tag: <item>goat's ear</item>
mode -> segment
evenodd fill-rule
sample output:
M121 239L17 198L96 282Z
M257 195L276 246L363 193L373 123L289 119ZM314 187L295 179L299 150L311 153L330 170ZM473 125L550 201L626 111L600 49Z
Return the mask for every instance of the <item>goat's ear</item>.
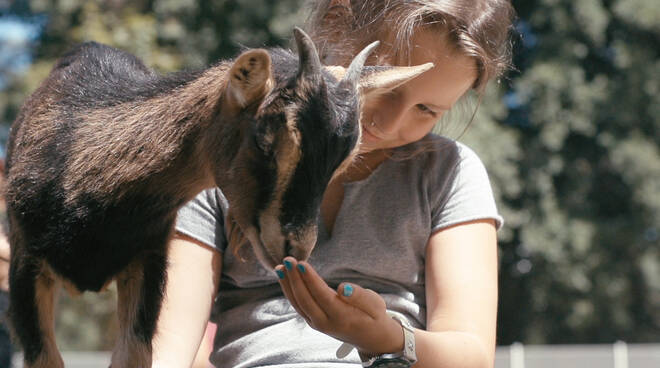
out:
M433 68L434 64L429 62L424 64L408 67L376 66L364 66L361 71L361 75L358 82L358 86L363 96L375 95L385 93L413 79L423 73ZM338 80L342 80L348 70L341 66L324 66L325 70L329 72Z
M271 58L267 51L262 49L254 49L242 53L235 61L229 71L229 79L226 94L226 105L233 110L240 110L253 103L262 99L270 92L274 85L271 64Z
M380 94L388 92L397 87L413 79L434 67L433 63L429 62L421 65L406 67L376 66L365 66L362 70L360 79L358 85L363 96L368 96Z

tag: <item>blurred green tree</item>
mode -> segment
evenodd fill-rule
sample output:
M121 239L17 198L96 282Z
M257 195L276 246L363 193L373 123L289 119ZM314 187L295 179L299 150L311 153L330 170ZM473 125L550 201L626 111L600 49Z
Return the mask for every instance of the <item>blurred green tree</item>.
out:
M516 65L520 72L512 75L510 89L505 93L508 111L501 125L513 128L518 136L518 152L515 160L516 176L499 175L501 160L490 166L502 194L499 203L515 210L500 245L502 249L499 332L499 342L555 343L610 342L620 339L631 342L659 341L660 337L660 42L660 10L654 0L537 0L513 2L519 14L518 28L521 38L517 44ZM501 189L514 187L511 193Z

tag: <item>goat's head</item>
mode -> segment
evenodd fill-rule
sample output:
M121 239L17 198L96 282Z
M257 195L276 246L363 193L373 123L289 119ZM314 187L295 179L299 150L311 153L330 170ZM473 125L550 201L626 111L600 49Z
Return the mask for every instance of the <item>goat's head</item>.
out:
M364 62L377 43L373 43L358 54L348 68L322 66L313 41L297 27L294 32L299 59L263 50L250 50L240 55L231 68L225 108L235 108L239 117L238 141L231 154L232 160L223 172L230 173L228 178L215 176L230 204L230 210L227 215L230 246L235 249L245 237L251 243L260 262L274 268L287 254L304 261L310 254L317 239L317 222L322 196L333 175L351 162L360 140L360 102L367 93L377 93L394 88L431 68L431 63L416 67L392 68L363 68Z

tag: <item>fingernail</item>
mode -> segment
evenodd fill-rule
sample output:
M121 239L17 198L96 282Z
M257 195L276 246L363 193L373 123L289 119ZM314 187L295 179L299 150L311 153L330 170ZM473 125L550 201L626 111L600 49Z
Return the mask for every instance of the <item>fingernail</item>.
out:
M279 279L284 279L285 277L285 273L281 270L276 270L277 276L278 274Z
M286 260L284 260L284 266L285 266L287 270L292 270L292 263L290 261Z
M304 274L306 270L305 269L305 268L302 264L298 264L297 267L300 272Z
M353 288L350 284L346 284L343 289L343 295L346 297L350 297L353 293L354 289Z

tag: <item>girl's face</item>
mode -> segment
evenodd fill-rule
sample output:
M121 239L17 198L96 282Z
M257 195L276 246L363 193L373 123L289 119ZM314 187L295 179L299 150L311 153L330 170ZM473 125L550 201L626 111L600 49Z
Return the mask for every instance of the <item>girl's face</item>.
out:
M387 94L368 99L365 103L362 119L362 137L361 152L367 152L379 149L398 147L419 140L430 132L443 113L449 110L473 84L477 76L475 61L472 58L458 53L452 50L442 35L432 31L419 31L412 41L411 65L418 65L428 62L433 62L435 66L430 70Z

